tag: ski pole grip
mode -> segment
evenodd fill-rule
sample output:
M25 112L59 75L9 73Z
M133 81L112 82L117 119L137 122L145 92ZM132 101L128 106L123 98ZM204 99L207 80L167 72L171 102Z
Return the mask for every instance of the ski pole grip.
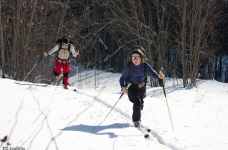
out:
M164 72L162 72L163 68L162 67L159 71L159 74Z
M128 89L131 85L130 81L127 85L126 89Z

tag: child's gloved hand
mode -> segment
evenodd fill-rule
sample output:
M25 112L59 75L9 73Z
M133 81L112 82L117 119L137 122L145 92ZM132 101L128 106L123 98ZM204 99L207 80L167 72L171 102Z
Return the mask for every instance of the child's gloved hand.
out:
M164 79L164 75L161 71L158 75L159 80L160 79Z
M127 93L128 90L124 87L121 89L122 93Z
M45 50L43 53L44 56L48 56L48 54Z

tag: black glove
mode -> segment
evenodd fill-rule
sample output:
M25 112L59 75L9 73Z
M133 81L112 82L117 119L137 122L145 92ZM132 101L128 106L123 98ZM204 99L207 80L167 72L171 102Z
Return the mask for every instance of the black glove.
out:
M159 83L159 86L163 86L163 79L158 78L160 79L158 79Z

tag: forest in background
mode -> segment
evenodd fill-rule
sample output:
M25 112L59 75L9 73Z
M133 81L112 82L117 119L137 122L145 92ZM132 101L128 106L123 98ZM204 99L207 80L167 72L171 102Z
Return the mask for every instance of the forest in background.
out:
M167 77L179 78L183 78L183 88L188 86L197 87L196 79L214 79L221 82L228 82L228 49L227 45L228 41L228 1L226 0L125 0L83 0L0 0L0 65L2 72L2 77L22 81L35 65L37 65L26 80L33 82L37 77L42 78L51 78L55 56L42 57L43 52L49 50L55 46L57 40L64 35L69 35L76 49L80 51L80 56L76 58L72 58L72 62L76 61L81 66L86 69L90 69L95 68L101 70L111 71L121 73L127 62L127 56L133 46L138 45L142 46L146 51L147 62L157 71L162 68ZM39 64L36 64L40 58Z

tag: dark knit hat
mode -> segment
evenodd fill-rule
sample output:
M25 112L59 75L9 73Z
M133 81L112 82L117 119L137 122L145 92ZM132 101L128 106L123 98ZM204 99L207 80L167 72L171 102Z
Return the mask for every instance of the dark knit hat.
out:
M131 53L131 55L136 53L140 55L141 57L141 53L137 50L133 50Z
M70 36L64 35L62 38L62 43L69 43L70 41Z
M134 50L140 49L142 53L146 56L146 52L144 48L140 46L135 46L131 49Z

